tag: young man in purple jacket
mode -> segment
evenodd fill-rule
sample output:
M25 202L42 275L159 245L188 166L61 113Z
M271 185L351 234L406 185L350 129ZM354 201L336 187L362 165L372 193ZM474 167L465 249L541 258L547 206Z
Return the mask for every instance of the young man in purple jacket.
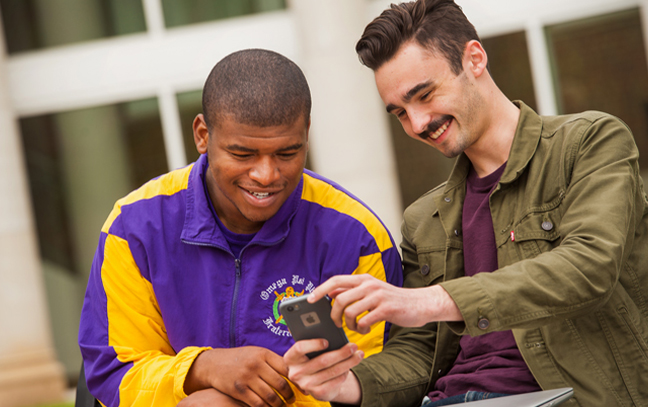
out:
M232 405L277 406L294 403L300 406L327 405L299 392L288 380L282 355L294 342L278 309L284 299L305 295L334 274L368 274L392 284L402 285L400 258L390 234L374 213L342 187L305 169L311 102L309 89L301 70L289 59L268 50L245 50L227 56L214 67L203 88L203 112L193 122L194 139L201 158L195 163L156 178L117 202L102 229L82 312L79 338L89 390L105 406L173 406ZM367 336L347 331L350 341L344 351L361 357L381 351L390 325L379 322Z

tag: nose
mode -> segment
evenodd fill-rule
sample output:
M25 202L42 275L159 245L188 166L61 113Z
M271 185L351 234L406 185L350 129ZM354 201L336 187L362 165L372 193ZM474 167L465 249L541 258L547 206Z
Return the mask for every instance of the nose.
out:
M420 134L427 130L428 126L431 121L431 117L429 114L418 109L411 109L408 113L413 133Z
M249 172L249 177L261 185L266 186L272 185L275 182L280 179L280 172L278 167L272 157L267 156L265 157L261 157L252 167Z

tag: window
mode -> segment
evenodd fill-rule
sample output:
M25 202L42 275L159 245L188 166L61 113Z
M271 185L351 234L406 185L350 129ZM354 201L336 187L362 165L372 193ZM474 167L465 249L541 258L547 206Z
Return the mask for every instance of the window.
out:
M98 232L116 200L150 179L167 171L167 166L158 107L156 99L148 99L108 106L104 106L21 119L20 123L41 255L43 260L73 273L89 270L98 239Z
M622 119L633 131L640 153L640 166L644 169L648 168L648 71L639 9L630 10L547 27L546 32L551 50L558 106L560 113L572 113L587 110L598 110L610 113Z
M177 100L181 123L187 163L195 162L199 156L194 142L192 124L197 114L202 113L202 90L195 90L197 91L192 91L180 93L177 96Z
M530 63L528 52L525 32L518 32L509 34L486 38L482 39L482 43L487 53L489 61L489 71L495 82L505 95L512 100L521 100L536 111L537 108Z
M162 0L166 27L173 27L240 16L286 8L285 0Z
M146 31L146 27L142 2L138 0L0 0L0 10L2 17L7 48L9 54L116 36Z

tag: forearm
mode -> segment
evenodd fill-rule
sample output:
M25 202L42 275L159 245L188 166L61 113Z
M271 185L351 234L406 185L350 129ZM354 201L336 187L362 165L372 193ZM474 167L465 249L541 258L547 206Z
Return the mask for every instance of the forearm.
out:
M427 390L434 356L434 349L436 342L436 330L437 324L433 323L420 328L411 328L393 327L394 334L390 338L383 352L366 359L352 370L362 389L361 405L374 407L383 406L419 405Z

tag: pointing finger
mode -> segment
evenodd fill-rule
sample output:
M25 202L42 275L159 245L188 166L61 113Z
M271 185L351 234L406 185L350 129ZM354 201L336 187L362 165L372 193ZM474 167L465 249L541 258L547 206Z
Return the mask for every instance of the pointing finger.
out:
M361 283L362 276L358 275L346 275L335 276L329 279L325 282L317 287L309 296L308 300L310 303L314 303L328 294L339 290L343 291L355 287Z

